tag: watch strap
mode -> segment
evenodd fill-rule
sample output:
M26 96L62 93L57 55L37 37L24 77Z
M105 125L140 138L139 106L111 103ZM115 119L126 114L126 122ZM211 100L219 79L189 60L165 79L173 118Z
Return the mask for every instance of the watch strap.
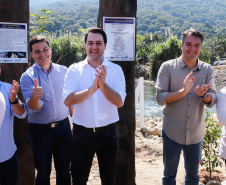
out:
M203 98L207 98L209 94L208 91L204 96L200 96Z
M18 102L18 98L17 98L12 102L9 100L11 104L17 104Z

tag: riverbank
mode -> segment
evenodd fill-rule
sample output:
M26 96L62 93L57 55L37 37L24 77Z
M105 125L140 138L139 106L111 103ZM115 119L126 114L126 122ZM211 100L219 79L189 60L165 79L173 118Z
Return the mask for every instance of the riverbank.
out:
M135 144L135 158L136 180L136 185L161 185L162 183L163 168L162 155L162 140L161 136L162 124L162 117L148 117L144 119L146 129L140 129L140 125L139 116L136 119ZM87 185L101 185L99 174L97 158L95 156L93 163L90 174L88 183ZM215 73L215 82L217 86L221 87L226 86L226 66L214 67ZM184 185L184 179L185 175L183 157L182 153L181 156L176 179L177 185ZM56 185L56 177L54 167L54 165L52 165L51 181L51 185ZM156 82L152 81L144 80L144 86L154 86ZM223 161L223 166L216 168L224 173L225 173L225 165ZM213 119L217 119L215 114Z
M218 87L225 87L226 85L226 65L220 65L218 66L213 66L213 67L215 74L215 85ZM145 80L144 81L144 85L147 86L155 86L155 81ZM135 81L138 81L138 78L136 78Z

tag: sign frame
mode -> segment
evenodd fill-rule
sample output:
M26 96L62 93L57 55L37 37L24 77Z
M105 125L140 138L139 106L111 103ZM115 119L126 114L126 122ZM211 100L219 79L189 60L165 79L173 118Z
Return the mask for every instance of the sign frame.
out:
M103 17L103 29L105 32L107 36L107 46L104 55L105 59L112 61L135 61L135 44L136 36L135 31L136 27L135 26L136 22L136 18L134 17Z
M18 23L4 22L0 22L0 36L1 34L0 41L0 63L28 63L28 50L27 27L27 23Z

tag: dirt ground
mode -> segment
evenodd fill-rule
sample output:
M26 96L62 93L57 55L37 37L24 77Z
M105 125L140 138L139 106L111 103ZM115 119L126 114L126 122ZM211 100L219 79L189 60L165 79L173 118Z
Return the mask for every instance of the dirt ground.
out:
M136 147L136 167L135 165L136 171L136 184L139 185L160 185L163 171L162 156L162 143L160 138L156 140L144 138L140 131L138 130L137 129L135 137ZM95 157L93 163L88 183L88 185L99 185L101 184L99 176L97 159ZM182 155L178 171L177 179L177 183L178 185L182 185L184 181L183 157ZM51 181L51 185L56 185L56 180L55 178L56 176L54 168L54 164L52 167Z
M163 166L162 157L162 141L161 137L157 137L150 139L145 138L139 130L138 127L135 134L135 158L136 180L136 185L161 185L162 183ZM101 183L99 176L98 165L96 157L95 157L93 161L93 163L89 178L88 185L100 185ZM176 179L177 185L184 185L184 180L185 174L183 160L183 154L181 154L181 156ZM51 181L51 185L56 185L56 176L54 168L54 164L52 167ZM220 167L216 168L224 173L226 172L224 170L225 168L224 162L222 167Z

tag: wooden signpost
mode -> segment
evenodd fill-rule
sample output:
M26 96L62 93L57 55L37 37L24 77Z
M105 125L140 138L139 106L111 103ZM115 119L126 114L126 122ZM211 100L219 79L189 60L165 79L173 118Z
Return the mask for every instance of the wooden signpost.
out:
M30 144L29 138L28 123L27 119L23 119L19 120L20 119L15 118L14 123L14 136L18 151L19 159L20 163L19 172L19 180L18 185L30 185L34 184L34 179L35 173L33 161L33 156ZM27 23L29 29L29 0L0 0L0 22L17 23ZM2 70L1 81L10 83L14 80L19 82L22 74L28 67L28 63L0 63L0 65ZM23 99L21 92L19 93L19 97L22 101ZM5 43L0 43L1 45Z
M113 62L121 66L124 72L125 77L126 81L126 90L127 96L123 107L119 109L120 122L118 122L120 138L119 143L119 161L118 166L117 185L135 185L135 125L135 89L134 85L135 81L135 61L115 61ZM137 0L99 0L99 11L97 25L98 27L103 28L103 16L112 17L136 17L137 7ZM135 52L136 51L130 51Z

